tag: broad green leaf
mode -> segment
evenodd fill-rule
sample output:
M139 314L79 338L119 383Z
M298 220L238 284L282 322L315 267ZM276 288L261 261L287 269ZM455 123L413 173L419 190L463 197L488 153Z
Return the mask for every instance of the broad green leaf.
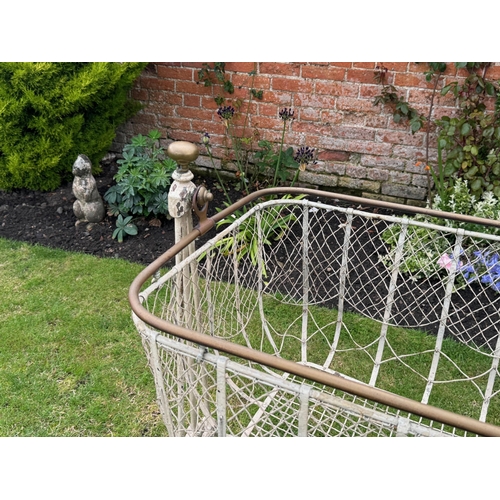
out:
M471 128L470 126L467 122L463 124L461 128L461 135L463 135L464 136L469 134L471 130Z
M496 94L494 85L490 82L486 82L485 85L485 89L487 94L491 96L495 96L495 94Z
M486 128L483 131L483 137L487 138L491 138L493 135L495 130L494 127L491 126Z
M441 91L441 94L442 96L446 95L449 91L451 87L451 85L446 85L448 86L443 87Z
M471 184L471 190L474 191L475 191L481 188L481 179L475 179Z

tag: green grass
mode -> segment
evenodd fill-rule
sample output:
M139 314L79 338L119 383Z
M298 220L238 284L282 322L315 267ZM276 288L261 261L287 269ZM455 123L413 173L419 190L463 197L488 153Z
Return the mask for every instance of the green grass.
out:
M166 434L157 406L153 379L148 368L139 336L131 320L127 296L128 288L142 266L115 259L103 259L0 239L0 436L157 436ZM478 418L481 403L477 390L469 382L435 385L429 403L456 412ZM382 363L377 386L420 401L425 382L411 370L394 361ZM354 343L344 331L338 353L330 367L367 383L373 363L364 350L352 350ZM333 336L336 311L312 306L310 311L319 325L329 325L324 332L313 335L308 342L308 360L322 365ZM388 340L398 354L434 350L435 337L413 330L389 328ZM489 367L489 359L451 340L445 339L443 349L470 374L480 374ZM275 297L266 297L264 304L265 313L279 333L290 327L291 319L301 315L301 305L284 304ZM354 314L345 314L344 322L358 344L366 346L379 336L380 329L378 323ZM280 348L283 357L297 361L300 350L300 322L295 322ZM248 331L256 347L270 352L270 345L262 341L260 317L255 313L248 323ZM433 354L427 353L405 359L414 370L427 375ZM451 363L442 358L437 378L450 379L458 375ZM491 401L488 422L500 424L500 403L498 395ZM230 285L220 284L220 292L227 300ZM367 349L373 357L377 349L374 345ZM386 348L384 360L389 359Z
M127 297L128 286L143 267L119 260L103 259L0 239L0 406L0 436L150 436L165 435L165 430L158 411L153 380L147 367L140 339L132 322Z

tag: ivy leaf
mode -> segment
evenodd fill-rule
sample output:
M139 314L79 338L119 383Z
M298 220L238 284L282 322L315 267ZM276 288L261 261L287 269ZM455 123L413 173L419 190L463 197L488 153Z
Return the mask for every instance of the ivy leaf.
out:
M486 128L483 131L483 137L487 138L491 138L493 135L495 131L494 127L491 126Z
M471 129L470 125L466 122L462 125L461 130L461 135L464 136L469 134L471 130Z
M452 85L450 85L452 84L448 85L442 88L441 93L442 96L446 95L449 91Z
M472 182L470 186L472 191L475 191L481 188L481 179L478 178L473 181Z
M490 82L486 82L485 85L485 89L487 94L491 96L495 96L495 94L496 94L494 85Z
M422 124L421 124L420 120L416 119L411 121L411 129L412 133L414 133L421 129Z

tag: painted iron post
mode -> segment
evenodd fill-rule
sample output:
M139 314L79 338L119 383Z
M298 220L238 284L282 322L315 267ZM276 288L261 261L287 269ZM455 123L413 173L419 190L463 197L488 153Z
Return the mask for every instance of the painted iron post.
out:
M194 176L188 167L189 163L196 160L199 154L197 146L192 143L184 141L171 142L167 149L167 153L169 157L176 161L178 167L172 176L173 180L169 191L168 200L168 206L169 214L174 218L175 228L175 241L177 242L192 230L192 216L191 211L193 194L196 188L192 180Z
M182 238L191 232L193 228L192 207L192 202L196 187L192 180L194 176L188 167L189 163L195 160L199 154L197 146L189 142L177 141L170 144L167 149L168 156L177 162L178 167L172 176L173 180L168 194L168 207L170 215L174 218L176 243ZM197 284L197 263L193 262L188 266L184 266L183 270L177 278L178 293L177 314L178 324L183 324L187 328L196 328L196 317L199 312L199 292ZM195 243L193 242L176 254L176 266L195 251ZM212 200L212 195L204 190L201 202Z

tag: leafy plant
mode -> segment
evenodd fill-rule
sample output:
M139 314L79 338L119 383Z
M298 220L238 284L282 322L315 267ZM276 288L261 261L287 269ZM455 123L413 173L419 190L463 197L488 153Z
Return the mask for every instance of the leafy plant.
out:
M438 194L435 196L432 208L441 211L457 213L495 220L500 220L500 199L495 196L492 192L484 192L480 199L476 198L471 192L468 186L468 181L458 178L443 198ZM496 228L479 225L471 223L460 223L446 219L439 219L443 225L456 228L461 227L466 230L475 231L491 234L500 234L500 230Z
M455 117L444 116L436 122L440 128L438 143L445 152L444 174L448 179L462 178L468 181L471 192L479 198L486 191L493 191L496 196L500 198L500 112L497 108L494 112L488 111L485 100L490 97L500 98L500 90L497 84L485 80L484 76L473 72L466 79L463 83L453 82L442 89L442 96L452 92L459 104L459 114ZM479 69L483 63L456 63L460 67L466 67L471 70Z
M236 253L238 261L248 255L251 262L255 267L258 262L258 248L259 236L258 220L256 216L250 216L242 222L236 235L226 237L217 242L216 246L221 251L223 255L228 255L234 252ZM260 224L263 245L270 245L284 236L286 232L297 218L292 212L285 214L283 212L283 207L277 206L268 207L261 215ZM247 213L247 209L244 207L217 224L218 227L230 224L243 216ZM263 264L263 275L266 276L266 270ZM295 199L304 198L302 195Z
M119 243L123 242L125 235L136 235L138 231L137 226L131 222L132 220L132 216L128 216L124 219L121 214L119 214L116 223L116 228L113 233L112 238L115 239L116 237Z
M16 188L49 191L58 187L63 180L72 178L72 165L80 153L86 153L94 166L94 174L99 172L99 162L109 149L114 138L116 128L137 112L141 105L129 98L129 91L134 81L145 67L146 63L111 63L101 62L87 63L1 62L0 67L0 189L9 190Z
M114 177L116 184L105 193L104 198L108 204L111 212L115 215L121 214L125 216L129 214L146 217L152 215L168 215L168 188L171 182L171 176L176 167L175 162L165 155L164 149L160 144L161 135L159 131L151 130L146 137L140 134L132 138L131 143L126 145L123 150L123 159L118 160L119 168L117 173Z
M408 225L403 252L403 260L400 268L402 273L408 273L417 279L434 274L444 269L450 270L453 265L453 256L446 252L454 242L448 239L444 234L438 234L433 230L418 226ZM450 212L496 220L500 220L500 199L496 198L492 192L485 192L479 201L469 190L467 182L458 178L443 199L438 193L434 198L432 208L439 211ZM477 281L490 284L496 290L500 289L500 278L497 274L500 267L497 261L487 260L481 260L481 256L488 257L490 251L478 250L471 250L470 242L465 238L462 244L463 248L458 268L465 283L469 284ZM500 229L472 223L465 223L443 218L416 215L414 220L455 228L462 228L466 230L491 234L500 235ZM398 224L392 224L382 233L381 238L389 246L389 255L382 257L382 261L388 266L392 265L402 226Z
M376 67L374 74L374 80L382 85L381 93L374 98L373 105L390 105L393 109L393 119L395 123L400 123L401 121L408 120L412 134L416 132L422 128L426 120L424 116L421 114L399 95L395 86L388 84L385 80L387 72L387 68L382 65Z

